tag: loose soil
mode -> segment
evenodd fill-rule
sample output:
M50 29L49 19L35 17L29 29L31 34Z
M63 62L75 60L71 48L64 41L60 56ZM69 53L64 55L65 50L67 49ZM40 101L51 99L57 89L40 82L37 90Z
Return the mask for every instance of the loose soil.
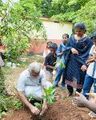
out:
M61 100L57 102L53 105L51 106L49 106L49 108L46 112L42 117L38 117L37 115L37 117L32 115L29 110L25 108L26 109L17 110L19 111L14 111L7 115L3 120L96 120L91 118L88 116L88 110L84 108L82 109L83 108L79 108L72 106L71 102L68 100Z
M54 104L49 106L48 109L42 117L32 115L28 109L28 108L25 107L20 110L12 111L8 113L7 114L3 119L4 120L96 120L96 119L90 118L88 115L88 114L90 111L86 108L80 108L76 106L72 105L72 97L67 97L67 93L66 90L61 90L59 87L56 91L57 93L55 94L59 95L58 99Z
M88 114L90 111L86 108L81 108L77 107L72 104L72 97L67 97L67 90L62 90L60 87L56 89L56 95L58 96L57 100L54 104L49 106L47 111L46 111L42 117L40 117L32 115L28 109L28 108L25 107L19 110L13 110L9 111L5 117L1 119L4 120L96 120L96 119L90 118L88 115ZM11 74L9 73L6 78L6 83L5 81L7 91L10 95L14 95L16 91L15 90L16 83L19 75L24 68L15 68L15 69L11 71Z

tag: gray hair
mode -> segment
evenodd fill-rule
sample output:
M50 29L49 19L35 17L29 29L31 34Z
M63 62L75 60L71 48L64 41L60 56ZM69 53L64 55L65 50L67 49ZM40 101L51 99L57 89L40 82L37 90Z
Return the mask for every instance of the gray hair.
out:
M41 69L41 64L37 62L35 62L31 63L28 67L28 71L31 73L33 71L37 73L39 73Z

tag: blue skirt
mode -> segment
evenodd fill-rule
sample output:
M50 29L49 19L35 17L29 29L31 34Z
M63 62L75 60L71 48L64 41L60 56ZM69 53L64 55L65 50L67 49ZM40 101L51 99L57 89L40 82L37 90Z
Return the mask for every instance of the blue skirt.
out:
M75 88L82 88L84 81L85 75L86 73L81 70L81 68L82 64L78 58L77 60L77 56L72 54L71 54L67 64L66 67L66 73L65 80L66 84L67 84Z

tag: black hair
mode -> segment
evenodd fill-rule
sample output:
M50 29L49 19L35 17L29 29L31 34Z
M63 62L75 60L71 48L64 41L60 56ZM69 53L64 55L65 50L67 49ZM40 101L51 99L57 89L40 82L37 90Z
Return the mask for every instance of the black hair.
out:
M84 23L75 23L73 27L73 31L78 28L81 30L84 30L82 31L86 32L86 27Z
M58 47L56 43L52 43L50 46L50 48L52 48L56 50Z
M51 44L53 42L51 41L47 41L47 44Z
M62 39L65 35L68 39L69 38L69 34L65 33L62 35Z

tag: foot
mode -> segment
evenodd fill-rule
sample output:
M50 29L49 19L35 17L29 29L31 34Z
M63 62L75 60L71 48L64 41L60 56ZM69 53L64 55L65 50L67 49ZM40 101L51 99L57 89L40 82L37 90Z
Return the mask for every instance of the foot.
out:
M63 85L59 86L63 89L65 89L65 85Z

